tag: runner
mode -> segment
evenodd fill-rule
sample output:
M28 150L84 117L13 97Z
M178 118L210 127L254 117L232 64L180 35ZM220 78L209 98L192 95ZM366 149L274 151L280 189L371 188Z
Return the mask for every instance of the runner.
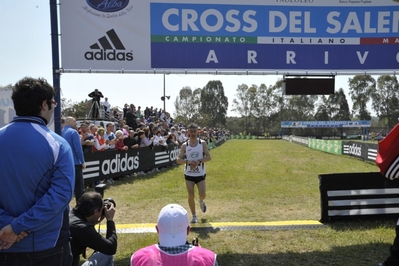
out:
M198 126L193 123L188 126L189 139L185 142L182 145L177 161L178 164L185 164L184 173L187 191L188 193L188 203L192 214L192 218L191 222L196 224L197 220L195 204L194 196L195 198L194 189L195 185L197 186L199 195L199 201L202 212L206 212L206 205L204 201L206 197L206 184L205 180L206 176L205 163L211 160L211 156L207 147L207 143L197 137L198 135Z

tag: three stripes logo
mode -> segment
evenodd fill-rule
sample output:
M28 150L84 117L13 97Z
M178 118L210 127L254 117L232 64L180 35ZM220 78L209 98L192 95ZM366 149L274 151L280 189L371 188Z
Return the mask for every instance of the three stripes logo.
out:
M84 55L86 60L107 61L133 61L133 52L126 52L125 47L113 28L112 30L107 31L105 36L101 37L97 42L90 46L91 51L87 51Z
M343 154L347 154L356 156L361 157L361 153L362 147L360 144L359 146L353 143L354 144L344 144L343 147Z
M169 150L168 154L166 151L155 152L155 165L165 164L166 163L176 161L177 158L179 153L180 153L180 149L177 147L176 146L173 150Z

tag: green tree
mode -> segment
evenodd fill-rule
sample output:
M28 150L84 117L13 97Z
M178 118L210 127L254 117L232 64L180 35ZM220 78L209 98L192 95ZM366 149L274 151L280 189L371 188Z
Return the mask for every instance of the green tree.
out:
M199 115L201 100L200 102L201 90L199 88L193 91L190 87L183 87L180 91L174 103L175 107L175 112L174 117L178 118L179 121L186 125L192 122L199 122L195 121Z
M241 84L243 85L238 85L235 96L238 97L233 99L232 108L233 106L232 111L237 113L242 117L243 117L245 121L244 125L245 127L245 131L248 131L248 120L250 113L250 101L249 101L247 92L249 87L245 84Z
M387 75L383 75L378 78L377 83L378 88L374 88L371 92L372 104L373 109L377 115L380 120L386 120L386 124L389 130L393 128L397 124L399 115L399 87L398 82L396 76Z
M65 117L71 116L76 118L83 119L89 114L91 106L91 101L85 100L86 101L76 102L72 102L72 100L67 100L66 98L62 98L61 101L61 114L64 118Z
M354 116L358 116L359 120L371 120L371 115L367 108L367 104L370 99L370 95L373 90L375 90L376 83L374 78L369 75L357 75L352 78L353 79L349 78L348 82L349 88L349 93L351 97L353 103L352 110Z
M331 120L336 121L345 121L350 120L350 115L349 106L344 92L342 88L341 87L338 91L333 94L330 95L328 100L329 106L329 110Z
M329 121L330 119L329 110L329 106L328 99L325 95L321 95L315 116L316 121Z
M201 101L200 112L202 117L206 117L209 121L207 125L214 127L223 127L226 123L226 118L228 107L228 99L224 93L224 89L221 81L209 81L207 85L201 90Z
M276 108L277 108L279 96L276 92L272 86L268 87L264 84L261 84L257 90L253 111L254 116L258 119L259 123L256 123L262 127L263 134L271 129L267 130L267 125L272 114L279 112Z
M317 95L291 95L293 96L289 96L287 110L288 108L289 113L292 118L291 120L314 120L313 118L316 101L317 101L318 97Z
M0 88L3 88L9 90L7 89L12 89L13 87L13 85L11 84L7 84L9 85L1 86L0 84Z

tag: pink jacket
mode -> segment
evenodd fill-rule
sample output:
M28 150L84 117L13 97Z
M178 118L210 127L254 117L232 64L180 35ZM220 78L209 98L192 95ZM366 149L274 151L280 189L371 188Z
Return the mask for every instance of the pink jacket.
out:
M194 246L187 251L182 253L176 254L169 254L159 249L158 245L155 244L141 249L134 253L131 258L131 266L172 266L211 266L215 265L216 258L216 254L211 251L204 248Z

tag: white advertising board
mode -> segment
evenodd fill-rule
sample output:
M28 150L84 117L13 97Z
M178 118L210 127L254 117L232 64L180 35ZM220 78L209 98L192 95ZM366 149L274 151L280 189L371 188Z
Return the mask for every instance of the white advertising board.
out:
M170 70L179 72L194 71L290 71L294 70L335 72L346 71L363 73L370 70L394 72L399 68L399 2L395 0L246 0L211 0L176 1L154 0L144 1L122 0L60 0L61 52L63 70L90 70L147 71Z

